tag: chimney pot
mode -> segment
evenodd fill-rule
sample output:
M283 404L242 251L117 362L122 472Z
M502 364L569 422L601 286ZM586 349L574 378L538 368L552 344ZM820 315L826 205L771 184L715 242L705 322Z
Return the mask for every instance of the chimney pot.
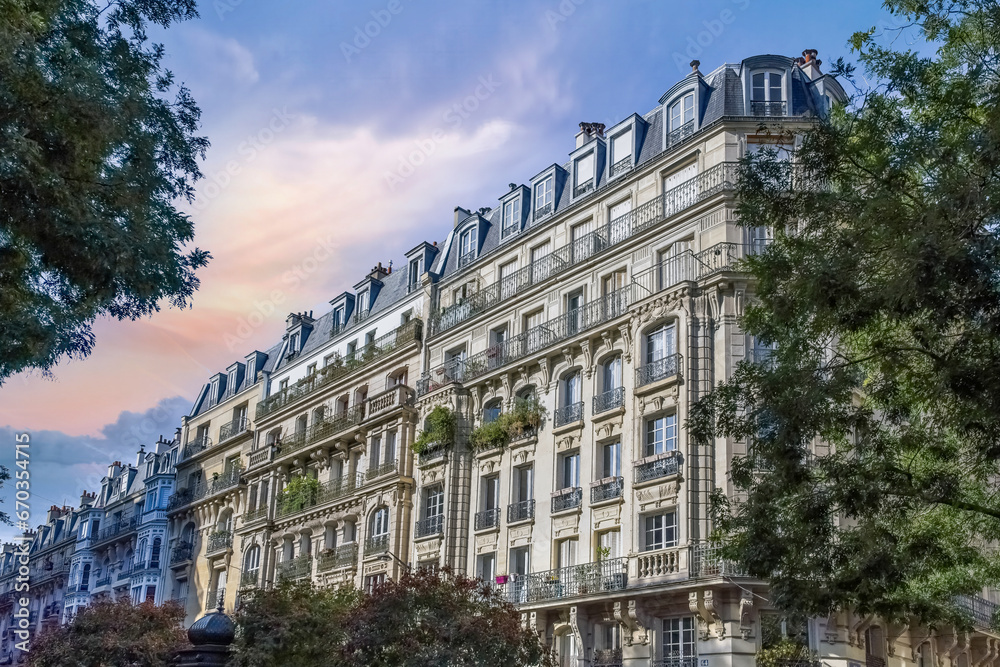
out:
M699 72L700 61L696 59L690 62L690 65L692 69L692 72Z

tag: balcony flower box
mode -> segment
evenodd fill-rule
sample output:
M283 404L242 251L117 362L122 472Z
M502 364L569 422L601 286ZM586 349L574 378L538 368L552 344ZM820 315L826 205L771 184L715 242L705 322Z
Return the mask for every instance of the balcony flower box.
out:
M501 575L495 577L495 582L498 584L506 584L508 581L508 575Z

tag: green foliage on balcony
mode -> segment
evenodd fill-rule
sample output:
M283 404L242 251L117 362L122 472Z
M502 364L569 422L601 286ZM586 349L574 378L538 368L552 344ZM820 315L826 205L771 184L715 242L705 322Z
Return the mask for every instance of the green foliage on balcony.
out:
M497 419L481 425L472 431L470 435L470 442L473 449L482 451L505 446L511 439L519 437L532 430L537 431L546 412L546 408L533 396L526 398L516 398L513 410L501 414Z
M432 409L426 418L424 428L411 445L411 450L420 455L434 446L446 446L453 443L457 419L455 413L448 407L440 405Z
M783 638L767 648L761 648L756 655L756 667L805 667L813 665L816 660L809 648L799 641L791 638Z
M299 511L315 503L320 490L320 483L316 478L300 476L293 478L280 494L278 500L282 513L290 513Z

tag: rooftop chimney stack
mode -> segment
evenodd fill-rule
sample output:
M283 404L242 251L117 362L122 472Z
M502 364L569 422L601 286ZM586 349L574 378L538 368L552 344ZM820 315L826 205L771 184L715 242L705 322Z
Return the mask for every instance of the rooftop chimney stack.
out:
M372 279L381 281L389 273L383 266L381 262L379 262L376 267L373 268L369 275Z
M690 65L693 73L700 73L699 71L700 61L696 59L690 62Z
M817 59L818 51L815 49L807 49L802 52L802 63L800 67L804 73L808 76L810 80L814 80L822 76L820 69L821 61Z

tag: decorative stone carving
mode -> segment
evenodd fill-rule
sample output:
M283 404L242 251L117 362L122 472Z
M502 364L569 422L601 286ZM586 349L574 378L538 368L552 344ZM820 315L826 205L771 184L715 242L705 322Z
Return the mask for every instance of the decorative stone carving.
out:
M589 379L592 375L593 371L592 358L592 353L590 340L586 339L580 342L580 344L584 360L583 364L585 376Z
M616 504L592 510L594 526L596 530L602 530L620 524L621 504Z
M556 444L557 451L564 451L573 448L576 443L581 439L579 435L568 434L557 439Z
M625 607L622 601L615 601L613 607L613 616L623 627L623 638L626 646L632 646L636 644L644 645L649 643L649 625L640 618L635 600L628 600Z
M750 639L753 635L753 595L752 591L744 590L741 595L740 606L740 632L743 639L746 640Z
M575 513L569 515L555 518L552 522L553 531L555 538L563 538L572 535L578 534L579 530L579 515Z
M624 347L624 352L623 356L626 363L631 363L632 339L631 326L630 322L620 324L619 331L623 339Z
M476 549L477 554L493 552L497 550L498 535L494 532L486 534L477 535L475 539Z
M670 506L676 504L679 492L680 482L679 478L641 489L635 491L637 503L638 503L642 512L661 507Z
M705 590L703 596L703 603L705 608L711 617L715 633L719 639L724 639L726 635L725 625L719 614L714 602L714 595L712 590Z

